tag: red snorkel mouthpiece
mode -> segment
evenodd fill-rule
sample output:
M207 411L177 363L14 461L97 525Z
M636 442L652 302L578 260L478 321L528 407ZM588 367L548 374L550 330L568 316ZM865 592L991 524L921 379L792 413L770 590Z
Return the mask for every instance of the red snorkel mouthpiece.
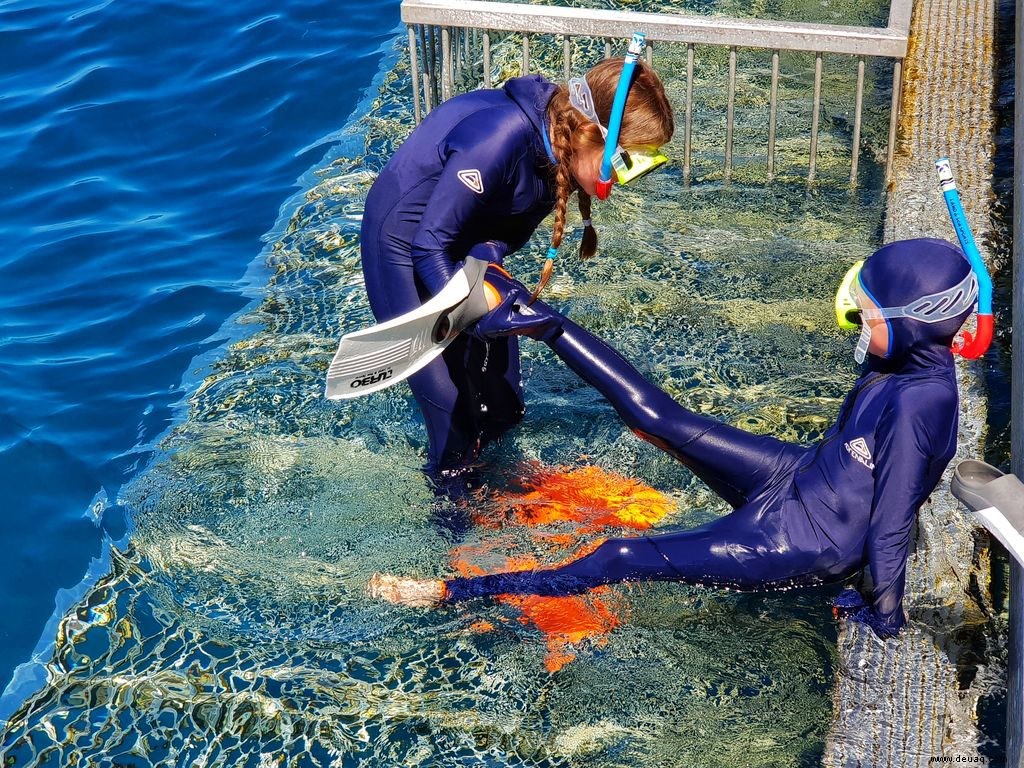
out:
M984 355L991 343L993 337L994 325L993 315L978 314L975 334L965 330L961 334L961 338L954 341L951 347L952 351L967 359L977 359Z
M609 198L613 184L612 180L604 181L599 179L596 183L596 195L600 201L606 200Z

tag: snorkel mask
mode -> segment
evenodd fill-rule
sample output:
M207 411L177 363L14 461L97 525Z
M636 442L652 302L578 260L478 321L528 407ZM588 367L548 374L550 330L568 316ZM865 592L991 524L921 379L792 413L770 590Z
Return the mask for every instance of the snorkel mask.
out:
M855 355L856 362L862 363L866 356L871 337L871 328L867 320L884 319L889 327L889 353L892 348L892 328L888 321L894 318L907 318L926 323L936 323L957 317L974 306L977 300L978 310L975 335L965 331L951 346L953 352L969 359L977 359L986 352L992 340L994 325L992 310L992 281L969 227L959 196L948 158L942 158L935 163L945 201L962 250L972 269L956 286L922 297L901 307L862 308L858 299L858 292L870 299L875 305L879 303L866 287L860 277L863 261L857 262L846 274L835 297L835 312L838 325L843 329L852 329L860 324L862 328Z
M605 139L605 146L596 187L597 198L605 201L610 196L613 179L624 186L668 162L668 158L658 152L656 148L646 151L626 151L618 143L622 120L636 62L644 49L646 40L644 32L635 32L632 37L615 93L607 129L601 122L595 110L593 98L585 77L571 78L568 83L570 103L599 128Z
M978 296L978 280L973 269L956 285L948 289L921 297L903 306L897 307L878 307L878 302L864 284L860 274L865 262L859 261L847 272L836 295L835 306L837 321L842 329L852 329L860 325L861 331L854 357L857 363L863 363L866 358L872 334L871 320L885 320L888 327L888 336L891 350L893 335L890 319L905 318L931 324L956 318L972 307ZM866 296L874 306L861 306L860 296Z

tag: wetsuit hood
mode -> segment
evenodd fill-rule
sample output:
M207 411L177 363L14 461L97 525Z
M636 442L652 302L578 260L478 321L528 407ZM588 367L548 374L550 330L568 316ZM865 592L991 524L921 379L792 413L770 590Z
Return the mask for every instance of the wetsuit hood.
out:
M860 274L861 284L880 307L903 307L924 296L949 289L960 283L972 269L961 248L945 240L929 238L896 241L881 248L866 260ZM951 342L963 323L973 310L968 309L954 317L937 323L928 323L904 317L889 319L889 350L885 358L869 355L868 364L871 370L897 372L952 364Z
M540 75L529 75L511 79L505 83L504 88L506 93L524 113L535 128L536 134L536 148L541 156L548 157L544 141L546 133L546 111L549 103L559 87Z

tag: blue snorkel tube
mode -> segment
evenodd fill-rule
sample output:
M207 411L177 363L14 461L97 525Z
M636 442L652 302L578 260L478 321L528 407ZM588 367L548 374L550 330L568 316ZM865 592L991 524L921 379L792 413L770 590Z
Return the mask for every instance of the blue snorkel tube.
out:
M634 69L639 56L643 53L646 42L645 32L634 32L629 46L615 94L609 120L604 151L600 168L600 174L596 186L597 197L601 200L606 200L610 195L613 181L612 176L612 160L617 148L622 119Z
M977 324L975 336L966 331L963 334L963 342L954 342L953 351L968 359L976 359L982 356L990 346L994 329L994 320L992 312L992 281L978 248L965 215L948 158L940 158L935 164L944 198L961 247L966 255L977 278L979 291Z

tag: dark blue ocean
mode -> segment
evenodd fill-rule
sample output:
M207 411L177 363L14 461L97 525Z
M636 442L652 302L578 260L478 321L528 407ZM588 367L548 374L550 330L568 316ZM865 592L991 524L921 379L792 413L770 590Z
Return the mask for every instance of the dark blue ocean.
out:
M63 593L81 583L107 535L116 541L125 535L126 520L115 504L97 519L91 510L97 500L116 499L119 488L145 465L155 440L175 420L194 361L222 343L224 321L248 303L245 274L260 258L268 234L301 175L317 163L370 86L398 26L398 0L271 2L256 0L237 2L16 2L0 2L0 431L0 537L5 555L0 564L0 690L7 686L14 668L29 659Z

